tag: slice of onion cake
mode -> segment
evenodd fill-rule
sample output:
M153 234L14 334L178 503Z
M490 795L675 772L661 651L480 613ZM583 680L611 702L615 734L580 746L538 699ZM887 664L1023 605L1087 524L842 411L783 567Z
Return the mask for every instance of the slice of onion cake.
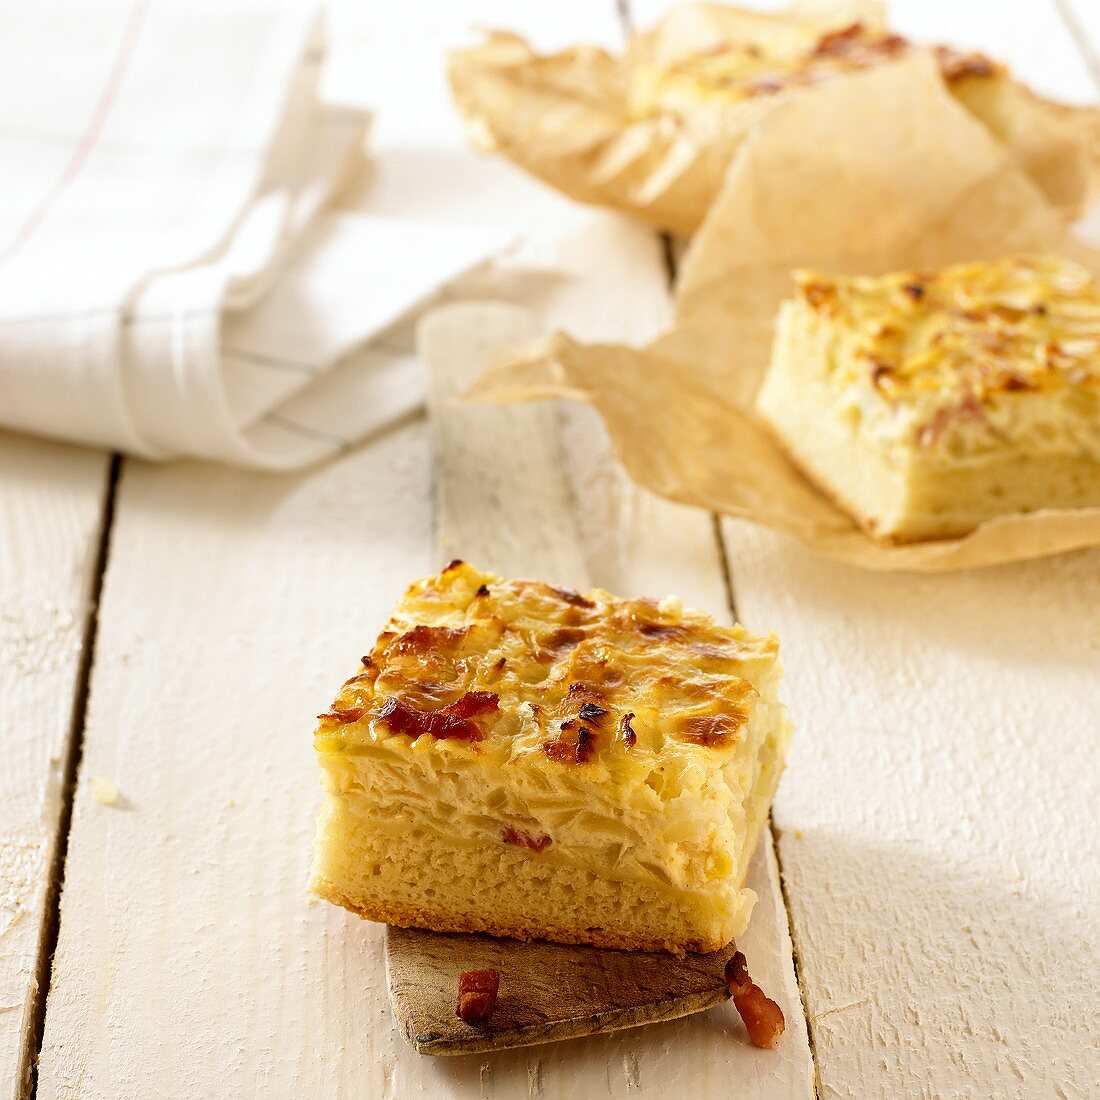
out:
M376 644L320 721L314 740L325 778L311 887L318 895L374 920L398 925L644 950L715 951L743 930L755 898L743 883L782 768L790 730L778 696L777 642L681 608L678 600L619 599L600 589L584 595L537 582L506 580L457 561L409 588Z

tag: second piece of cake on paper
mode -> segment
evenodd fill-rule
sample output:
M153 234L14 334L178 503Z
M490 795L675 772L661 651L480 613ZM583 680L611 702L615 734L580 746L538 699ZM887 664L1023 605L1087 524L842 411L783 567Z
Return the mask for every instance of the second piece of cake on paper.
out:
M670 112L688 121L703 121L699 112L712 111L707 126L721 124L719 112L732 106L814 86L913 54L919 47L877 22L857 21L838 26L812 21L799 22L787 17L759 13L757 36L738 41L711 41L683 55L666 59L663 65L641 60L630 69L631 114L640 118ZM985 104L977 89L989 92L1008 79L1006 68L977 52L961 51L946 45L935 45L931 49L947 87L969 107L971 99L980 118Z
M315 739L325 781L312 885L315 892L370 919L401 925L640 950L709 951L722 947L745 928L755 896L743 883L784 762L790 727L778 694L777 642L681 608L677 601L624 600L597 589L585 595L536 582L505 580L460 562L411 585L376 645L319 723Z
M935 272L896 273L880 277L829 276L807 271L796 274L796 296L781 309L771 366L757 399L757 409L801 468L876 537L893 542L961 536L995 516L1051 508L1100 506L1100 289L1088 270L1058 257L1012 257L996 261L960 264Z

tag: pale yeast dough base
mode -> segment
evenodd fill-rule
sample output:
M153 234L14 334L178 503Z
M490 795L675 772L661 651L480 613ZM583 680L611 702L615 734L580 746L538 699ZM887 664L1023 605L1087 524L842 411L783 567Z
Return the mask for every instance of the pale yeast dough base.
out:
M772 363L757 399L757 410L801 469L870 533L886 542L904 542L963 536L982 523L1004 514L1095 505L1100 498L1100 467L1091 459L1064 453L1029 453L1010 446L969 456L953 456L940 451L924 452L915 445L887 450L868 439L856 419L839 406L837 394L824 378L830 337L828 327L793 303L785 303L780 314Z

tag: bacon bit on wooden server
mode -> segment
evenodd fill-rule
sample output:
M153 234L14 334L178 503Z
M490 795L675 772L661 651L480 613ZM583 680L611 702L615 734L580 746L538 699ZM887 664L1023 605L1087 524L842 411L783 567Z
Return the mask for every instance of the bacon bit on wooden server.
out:
M752 980L747 970L746 957L738 950L726 964L724 974L736 1007L744 1023L751 1042L760 1049L774 1049L785 1029L784 1015L778 1004L766 996Z
M494 969L479 970L463 972L459 979L456 1015L466 1023L482 1023L488 1020L495 1008L499 989L499 972Z

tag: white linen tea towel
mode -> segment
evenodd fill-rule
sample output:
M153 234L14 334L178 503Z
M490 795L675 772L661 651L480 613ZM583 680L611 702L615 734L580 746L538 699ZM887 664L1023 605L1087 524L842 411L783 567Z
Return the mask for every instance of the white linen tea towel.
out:
M506 243L485 230L322 211L365 144L366 113L324 104L317 96L323 33L315 12L299 4L229 3L221 0L57 0L5 7L0 36L0 373L0 426L157 458L193 456L260 468L289 469L327 457L375 426L393 388L368 352L346 355Z

